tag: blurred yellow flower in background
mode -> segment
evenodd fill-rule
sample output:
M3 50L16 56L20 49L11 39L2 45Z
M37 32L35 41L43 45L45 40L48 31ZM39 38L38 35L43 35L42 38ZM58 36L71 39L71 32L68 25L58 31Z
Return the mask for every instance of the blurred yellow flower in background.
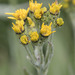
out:
M62 4L63 6L63 8L68 8L69 7L69 3L66 2Z
M72 0L73 5L75 5L75 0Z
M64 0L64 2L69 2L71 0Z

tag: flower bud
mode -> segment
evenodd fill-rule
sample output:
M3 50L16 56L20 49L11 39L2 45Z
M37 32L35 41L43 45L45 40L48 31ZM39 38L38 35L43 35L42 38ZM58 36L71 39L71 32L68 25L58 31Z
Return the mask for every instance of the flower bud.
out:
M39 34L36 32L32 32L30 35L31 41L33 42L37 42L39 38Z
M53 33L57 31L51 31L51 29L52 21L48 27L48 25L44 25L44 22L42 25L40 32L43 36L48 36Z
M24 21L22 20L18 20L17 19L16 24L12 23L13 25L12 29L18 34L20 34L24 32L24 28L23 24L24 26Z
M15 11L15 13L5 13L8 15L12 15L14 17L7 17L10 19L21 20L25 20L27 17L28 11L29 13L29 7L27 10L23 9L18 9L20 10Z
M26 45L26 44L30 43L30 42L27 36L25 35L21 36L20 39L21 43Z
M34 0L31 0L29 3L29 7L31 12L35 12L36 9L40 9L42 7L42 3L37 3L37 2L36 0L34 4L33 1Z
M64 23L64 22L62 18L58 18L57 20L57 24L58 26L62 26Z
M52 2L52 5L49 4L50 9L49 9L51 14L53 14L54 15L59 13L62 6L62 5L57 3L57 2L56 0L53 4Z

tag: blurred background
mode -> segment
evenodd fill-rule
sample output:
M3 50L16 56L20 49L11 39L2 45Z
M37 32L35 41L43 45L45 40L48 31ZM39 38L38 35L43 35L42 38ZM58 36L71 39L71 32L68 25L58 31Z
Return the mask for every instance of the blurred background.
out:
M27 75L23 73L25 72L24 71L26 67L28 71L35 74L36 75L36 71L29 62L26 58L26 52L22 45L20 43L11 27L12 27L12 23L11 25L12 20L7 19L7 15L3 14L7 12L13 12L17 9L23 8L27 8L28 6L28 1L30 0L0 0L0 75ZM49 70L48 75L75 75L75 11L68 12L67 13L65 9L62 9L61 12L60 17L62 17L63 18L65 23L64 24L62 27L56 29L57 32L55 34L53 38L54 50L54 55L49 67ZM55 0L36 0L41 3L42 1L44 7L45 5L48 9L48 3L51 3ZM75 10L75 6L74 9L72 10ZM58 1L61 2L60 0Z

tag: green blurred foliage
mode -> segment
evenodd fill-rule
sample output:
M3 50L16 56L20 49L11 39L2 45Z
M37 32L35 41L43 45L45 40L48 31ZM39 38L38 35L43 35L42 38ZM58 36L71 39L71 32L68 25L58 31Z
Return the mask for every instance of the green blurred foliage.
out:
M28 71L35 74L36 75L36 71L35 70L26 58L27 55L25 50L23 46L21 45L19 39L18 41L17 37L11 27L11 21L7 19L5 20L0 18L0 75L24 75L24 70L26 67ZM62 16L65 22L65 24L61 27L56 29L57 32L54 34L53 38L54 50L54 54L53 58L49 67L49 70L48 75L75 75L74 70L74 34L71 20L69 16L69 14L68 14L63 10L61 10L61 18ZM23 3L28 2L28 0L0 0L0 4L10 4L14 5ZM55 0L37 0L38 2L42 2L45 4L43 5L49 7L46 5L50 2L52 2Z
M2 3L7 4L10 2L7 0L0 0L0 4L4 4Z
M0 19L0 75L5 75L7 71L7 67L8 69L7 65L9 64L7 64L9 59L9 50L8 39L7 32L8 26L10 22L5 20Z
M9 4L11 2L15 2L13 3L17 2L17 4L24 3L24 2L28 2L30 0L0 0L0 4Z

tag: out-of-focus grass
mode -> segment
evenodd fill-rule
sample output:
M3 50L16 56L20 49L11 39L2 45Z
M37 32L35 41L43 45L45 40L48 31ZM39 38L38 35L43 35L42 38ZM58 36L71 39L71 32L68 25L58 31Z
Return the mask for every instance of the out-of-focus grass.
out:
M9 4L11 1L13 5L14 4L18 3L17 4L23 3L28 1L30 0L0 0L0 4ZM15 3L15 2L16 2L17 3Z
M0 18L0 75L9 75L7 73L8 69L8 65L9 55L9 47L8 43L7 30L9 22L4 20L1 20Z
M30 64L26 58L26 54L27 55L25 50L23 46L21 45L19 40L17 38L14 32L11 28L11 22L8 22L10 21L0 19L0 75L24 75L24 68L28 68L26 69L31 72L36 74L36 72L32 66L31 64L30 66ZM73 70L74 62L73 64L74 60L74 57L73 42L74 41L73 38L74 40L73 35L72 24L70 18L69 16L68 18L68 14L67 14L63 11L61 11L61 15L64 19L65 23L62 27L57 29L57 31L53 37L54 49L54 55L50 65L48 75L74 75L74 68ZM5 0L0 0L1 3L9 3L13 5L15 4L19 4L25 2L25 1L27 2L28 0L7 0L3 1ZM42 2L45 4L43 5L48 7L47 4L53 0L49 1L50 0L37 0L38 2Z

